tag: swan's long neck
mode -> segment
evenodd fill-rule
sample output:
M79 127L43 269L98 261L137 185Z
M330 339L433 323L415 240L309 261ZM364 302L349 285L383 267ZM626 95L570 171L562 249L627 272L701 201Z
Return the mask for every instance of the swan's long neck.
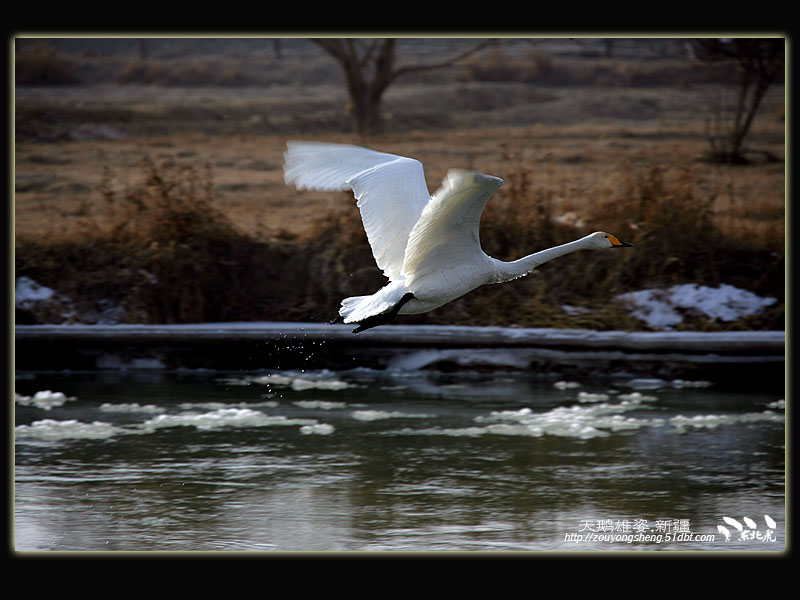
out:
M527 256L514 261L508 262L493 259L496 273L496 283L500 283L521 277L530 273L538 266L554 259L582 249L587 249L589 240L582 238L577 240L547 249Z

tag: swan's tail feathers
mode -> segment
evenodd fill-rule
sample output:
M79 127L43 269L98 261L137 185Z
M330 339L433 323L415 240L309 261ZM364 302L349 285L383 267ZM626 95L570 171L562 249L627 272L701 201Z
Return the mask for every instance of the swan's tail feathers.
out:
M403 295L395 304L375 303L374 296L360 296L346 298L342 301L338 316L330 322L331 324L340 323L355 323L359 326L352 333L357 333L393 321L403 306L415 296L409 292Z
M391 282L370 296L358 296L346 298L342 301L339 311L340 321L349 324L358 324L359 326L354 333L382 324L387 323L395 318L403 306L415 296L405 288L402 280Z
M356 334L368 329L381 325L386 324L394 320L403 305L413 298L414 298L413 294L409 292L404 295L389 311L370 316L360 321L357 328L352 331Z
M349 297L342 300L338 315L332 322L333 323L355 322L348 318L355 312L356 312L362 302L371 296L356 296L354 297Z
M353 330L353 333L360 333L367 329L371 329L380 325L385 325L392 322L400 311L404 304L413 298L414 294L408 292L401 298L399 302L392 307L389 311L368 317L358 323L358 327Z

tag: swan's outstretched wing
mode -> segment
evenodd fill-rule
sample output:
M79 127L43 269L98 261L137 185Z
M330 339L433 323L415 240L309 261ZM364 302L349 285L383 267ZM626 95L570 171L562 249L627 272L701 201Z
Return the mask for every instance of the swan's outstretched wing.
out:
M488 258L480 247L479 230L481 216L488 199L502 183L502 179L474 171L454 169L449 171L441 187L431 198L411 233L406 251L403 269L406 285L413 290L414 283L428 276L433 276L474 265L475 269L480 269Z
M353 190L372 251L378 266L392 281L400 276L409 235L430 198L421 163L416 160L354 146L317 142L289 141L285 155L284 176L286 183L295 185L298 189L321 190Z

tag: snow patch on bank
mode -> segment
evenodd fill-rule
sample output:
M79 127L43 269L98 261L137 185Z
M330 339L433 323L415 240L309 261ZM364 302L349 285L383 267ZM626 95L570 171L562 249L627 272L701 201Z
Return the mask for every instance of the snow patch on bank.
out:
M778 301L774 298L762 298L748 291L725 284L715 288L693 284L682 284L663 289L650 289L618 295L616 299L628 307L632 316L644 322L653 329L670 330L682 322L685 314L700 314L712 320L727 322L732 322L759 312Z
M15 306L19 308L28 309L32 308L35 303L48 300L54 297L55 293L53 289L41 285L27 277L21 277L16 281L15 294Z

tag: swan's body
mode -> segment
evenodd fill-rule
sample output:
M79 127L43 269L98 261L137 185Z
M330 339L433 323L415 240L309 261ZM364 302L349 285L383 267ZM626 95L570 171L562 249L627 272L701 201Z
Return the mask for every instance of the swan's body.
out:
M378 266L389 279L389 283L372 295L346 298L342 302L337 320L347 323L359 323L356 332L391 321L397 314L417 314L431 311L485 284L499 283L527 275L537 266L563 255L583 249L601 249L630 246L607 233L597 232L575 241L548 249L511 262L497 260L484 253L479 240L480 218L488 199L503 182L500 178L469 170L450 169L439 190L429 196L421 162L416 160L353 146L315 142L288 142L284 168L284 180L302 190L353 190L368 239Z

